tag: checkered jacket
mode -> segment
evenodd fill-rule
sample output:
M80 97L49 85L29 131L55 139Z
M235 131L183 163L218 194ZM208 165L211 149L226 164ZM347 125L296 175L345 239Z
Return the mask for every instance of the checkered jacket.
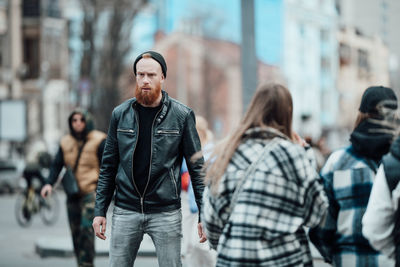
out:
M323 177L324 185L329 201L329 208L327 217L318 227L311 229L309 233L311 241L316 247L327 262L331 262L335 266L389 266L385 257L373 249L362 234L362 218L365 212L368 202L376 170L378 166L375 161L357 156L353 151L352 146L336 151L329 158L321 171L321 176Z
M220 182L217 195L213 195L207 186L203 196L204 206L202 218L210 244L218 251L217 266L312 266L312 259L303 226L316 226L324 215L327 208L327 200L318 176L307 158L303 148L281 137L270 139L254 138L248 139L240 145L234 154ZM251 177L247 177L230 217L228 210L236 184L252 162L256 160L267 144L269 150L265 157L259 164ZM249 131L253 133L267 131L259 128Z

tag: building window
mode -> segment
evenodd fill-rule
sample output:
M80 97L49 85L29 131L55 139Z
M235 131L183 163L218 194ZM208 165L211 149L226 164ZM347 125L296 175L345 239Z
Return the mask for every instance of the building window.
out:
M26 78L32 79L40 77L39 76L39 40L36 38L29 37L31 38L25 37L23 45L24 45L23 50L24 48L24 63L25 63L27 67L27 71Z
M340 43L339 50L340 64L340 68L341 67L345 66L350 65L351 59L351 47L346 44Z
M330 67L330 58L325 56L323 57L321 57L321 73L327 75L325 74L329 74L331 68Z
M301 38L305 38L305 28L304 24L299 24L299 28L297 29L299 29L299 33L301 37Z
M24 0L23 3L23 17L39 17L40 15L40 1L38 0Z
M4 54L3 49L4 49L3 46L3 39L0 35L0 69L2 68L3 64L3 52Z
M340 16L342 11L341 6L342 5L340 0L336 0L335 3L335 7L338 15Z
M329 42L329 31L325 29L321 29L320 34L321 43L322 42Z
M357 53L358 59L358 76L361 78L368 78L370 71L369 56L367 51L362 49L358 49Z

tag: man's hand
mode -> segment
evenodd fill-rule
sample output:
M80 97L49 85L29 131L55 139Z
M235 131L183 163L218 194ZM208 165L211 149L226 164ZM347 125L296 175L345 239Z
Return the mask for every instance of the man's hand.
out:
M92 228L93 226L94 231L96 236L101 239L104 240L106 239L105 233L106 229L106 218L101 216L96 216L93 221Z
M198 234L200 239L199 241L200 243L204 243L207 239L205 232L203 229L201 222L200 224L199 222L197 227L198 229Z
M44 199L45 198L50 195L51 195L52 191L52 186L49 184L47 184L43 186L41 190L41 195Z

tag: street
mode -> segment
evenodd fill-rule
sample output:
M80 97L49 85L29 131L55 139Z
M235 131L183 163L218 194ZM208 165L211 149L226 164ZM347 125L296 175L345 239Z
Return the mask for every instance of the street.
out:
M32 225L27 228L23 228L18 225L14 213L16 194L11 195L7 194L0 195L0 210L1 214L0 219L0 267L23 267L27 266L34 267L52 267L56 266L65 267L71 267L76 266L75 257L49 257L41 258L35 251L35 242L40 239L61 237L70 238L70 234L67 219L65 201L65 196L63 192L57 191L60 202L60 216L55 225L51 226L44 225L39 215L34 216ZM150 256L142 257L137 258L134 266L143 267L154 267L158 266L156 257ZM108 256L99 256L95 258L95 266L100 267L108 266ZM108 231L108 239L110 233Z
M60 203L60 216L57 222L52 226L47 226L43 224L39 215L34 216L32 225L26 228L20 227L17 223L14 213L16 194L11 195L7 194L0 195L0 210L1 214L0 219L0 267L23 267L27 266L34 267L52 267L56 266L65 267L71 267L76 266L75 258L71 256L55 257L54 256L41 258L35 251L35 243L39 240L48 238L50 240L59 238L67 240L70 236L67 220L65 201L65 193L57 191ZM156 257L152 256L138 256L135 263L136 267L156 267L158 264ZM95 266L100 267L108 266L108 256L97 256L95 259ZM316 259L313 264L317 267L322 267L331 266L324 263L320 260ZM109 226L112 224L108 222L106 235L109 238L110 231ZM97 244L104 241L96 240Z

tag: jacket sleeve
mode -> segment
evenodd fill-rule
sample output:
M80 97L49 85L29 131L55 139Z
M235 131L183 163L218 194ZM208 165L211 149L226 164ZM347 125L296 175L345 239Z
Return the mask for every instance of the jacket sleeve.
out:
M221 206L222 202L226 207L227 205L222 196L219 196L219 198L214 197L211 193L209 188L207 186L204 191L203 199L203 203L204 207L202 211L202 223L203 223L207 238L210 244L213 249L217 249L218 243L224 227L224 224L220 217L219 218L220 211L217 207Z
M105 144L100 171L100 173L98 181L96 199L95 203L94 216L106 216L107 210L113 196L115 188L115 178L117 173L119 162L119 155L117 135L117 128L118 122L116 118L115 110L114 110L111 117L109 128Z
M333 172L328 172L330 173L321 174L323 179L324 185L324 189L328 199L329 205L328 211L325 218L321 221L319 225L315 227L310 229L309 233L310 241L312 242L326 262L332 262L332 254L335 238L335 234L337 230L337 219L338 215L339 207L337 203L334 198L332 183Z
M106 139L102 140L98 147L97 154L98 159L99 161L99 165L101 165L102 159L102 157L104 150Z
M61 147L62 146L60 146L56 155L54 159L50 169L50 173L48 177L45 181L46 184L54 185L58 178L58 176L62 169L64 165L64 161L63 154Z
M308 227L314 227L318 225L325 217L327 212L328 206L328 201L327 197L323 188L322 181L317 173L314 168L307 160L308 159L303 158L305 170L304 174L305 174L303 185L304 191L303 201L304 215L304 225Z
M191 158L195 153L201 151L201 146L199 137L196 129L195 120L195 116L193 112L194 111L190 111L186 119L183 135L183 154L186 160L187 165L188 169L190 175L195 197L198 208L200 213L202 202L202 196L204 188L203 178L202 173L202 169L204 161L203 157L194 161Z
M386 179L383 164L378 170L378 172L374 181L367 208L362 220L362 233L369 241L372 247L390 257L394 257L395 245L393 236L394 224L394 218L395 210L391 198L391 194Z

